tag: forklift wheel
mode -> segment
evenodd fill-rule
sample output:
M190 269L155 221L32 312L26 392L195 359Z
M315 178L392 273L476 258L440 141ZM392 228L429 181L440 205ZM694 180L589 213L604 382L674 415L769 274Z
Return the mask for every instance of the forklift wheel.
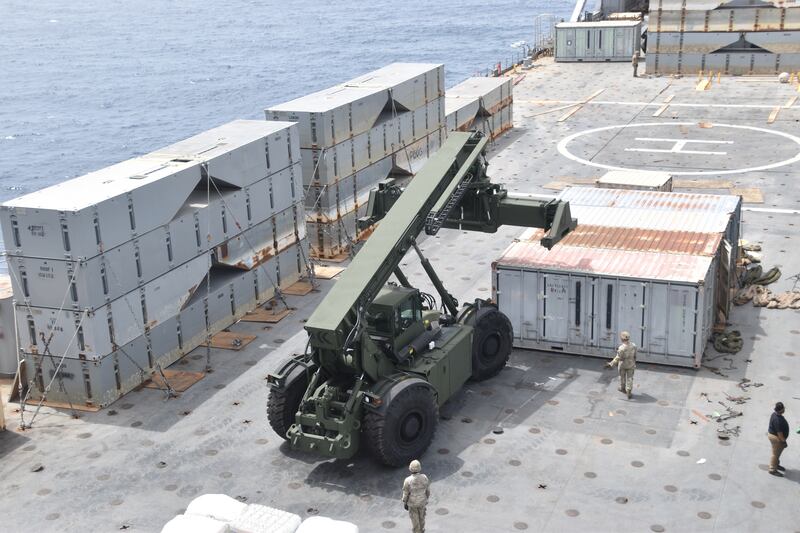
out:
M291 382L287 383L285 387L280 389L271 389L269 395L267 405L267 411L269 424L276 433L283 438L287 440L287 433L292 424L295 422L295 417L308 384L308 378L306 373L302 372L295 377Z
M426 383L419 383L407 387L394 396L388 394L391 399L381 412L368 412L365 417L364 433L368 445L373 455L384 464L395 467L407 465L412 459L419 459L433 440L438 421L438 406L435 395L430 385ZM399 382L396 386L403 385Z
M509 319L494 306L486 306L478 310L471 324L474 328L472 359L472 380L482 381L499 373L506 366L512 347L513 330Z

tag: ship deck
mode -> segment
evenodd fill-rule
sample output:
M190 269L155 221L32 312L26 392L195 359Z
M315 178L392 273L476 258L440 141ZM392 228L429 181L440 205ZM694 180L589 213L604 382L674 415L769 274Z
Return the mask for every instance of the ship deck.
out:
M783 460L787 477L779 479L766 473L770 450L765 431L774 401L784 401L793 433L800 418L800 311L755 308L750 305L733 308L729 326L742 332L745 347L737 355L719 355L709 345L704 368L697 370L639 364L632 400L617 392L616 372L604 370L600 359L515 349L507 368L492 380L469 384L444 406L434 443L420 461L432 481L427 532L566 531L789 531L800 530L800 460L795 450L800 438L793 434ZM151 388L132 392L102 411L71 417L69 410L43 408L31 429L19 431L15 404L5 405L8 431L0 433L0 513L6 531L157 531L200 493L222 493L308 516L316 514L352 521L365 532L407 531L411 527L399 499L405 470L380 467L365 453L348 462L292 453L266 422L267 374L290 354L304 350L303 322L336 280L319 281L319 290L305 296L286 296L293 313L276 325L239 322L230 329L259 335L242 351L212 350L213 371L174 400ZM673 171L678 191L728 193L730 189L746 189L742 238L762 244L765 267L779 265L784 275L771 289L789 290L800 267L800 255L795 255L800 196L794 180L800 173L800 110L797 86L777 83L773 78L725 78L703 91L696 90L697 78L632 78L630 65L541 62L514 87L515 127L491 147L489 174L515 193L551 194L565 183L585 183L613 167ZM463 301L491 295L490 264L521 230L507 227L492 236L444 230L421 245L450 290ZM720 441L713 412L726 413L720 401L744 414L727 422L739 435ZM174 366L180 370L203 370L206 354L201 347ZM410 256L404 269L413 283L429 287L418 261ZM742 405L732 403L726 396L750 398ZM745 377L754 385L743 390L739 385Z

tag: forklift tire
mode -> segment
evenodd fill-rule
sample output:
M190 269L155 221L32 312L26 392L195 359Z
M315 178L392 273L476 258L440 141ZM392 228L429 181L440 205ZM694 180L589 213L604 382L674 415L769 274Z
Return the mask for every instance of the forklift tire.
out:
M438 404L432 387L423 381L406 387L395 395L388 394L389 403L380 410L366 413L364 423L364 434L366 442L373 456L385 465L394 467L405 466L413 459L419 459L432 442L438 422ZM403 386L402 381L394 386Z
M295 417L308 384L307 372L302 372L297 375L281 389L271 389L269 395L267 405L267 412L269 424L276 433L284 439L288 439L287 432L295 421Z
M485 306L478 310L470 324L474 329L472 356L472 379L476 381L482 381L494 376L505 367L512 349L513 329L509 319L494 306Z

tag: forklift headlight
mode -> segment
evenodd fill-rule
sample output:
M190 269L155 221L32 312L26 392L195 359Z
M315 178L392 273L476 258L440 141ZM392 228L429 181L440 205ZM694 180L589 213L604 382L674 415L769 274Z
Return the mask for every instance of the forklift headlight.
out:
M366 393L363 398L364 403L373 407L380 407L383 403L382 399L378 396L370 393Z

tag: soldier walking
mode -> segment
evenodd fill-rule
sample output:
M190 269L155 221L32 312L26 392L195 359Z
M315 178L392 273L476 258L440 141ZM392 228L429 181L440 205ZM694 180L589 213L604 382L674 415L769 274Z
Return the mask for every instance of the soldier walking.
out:
M424 533L425 529L425 520L426 508L430 494L429 487L429 480L427 476L421 473L421 463L417 460L412 460L409 466L410 476L404 479L402 500L405 508L409 513L411 520L413 529L413 533Z
M631 63L633 68L633 77L638 77L638 73L637 75L638 70L639 58L638 53L634 53L632 57Z
M782 472L786 469L780 463L780 457L783 451L787 446L787 441L789 430L789 424L783 416L785 409L783 402L777 402L770 419L768 431L768 437L771 444L772 452L769 468L769 473L778 477L783 477Z
M610 368L617 364L619 369L620 383L619 391L627 394L629 400L632 396L633 379L636 363L637 346L630 341L630 333L624 330L620 335L622 343L617 349L617 353L613 360L605 365Z

